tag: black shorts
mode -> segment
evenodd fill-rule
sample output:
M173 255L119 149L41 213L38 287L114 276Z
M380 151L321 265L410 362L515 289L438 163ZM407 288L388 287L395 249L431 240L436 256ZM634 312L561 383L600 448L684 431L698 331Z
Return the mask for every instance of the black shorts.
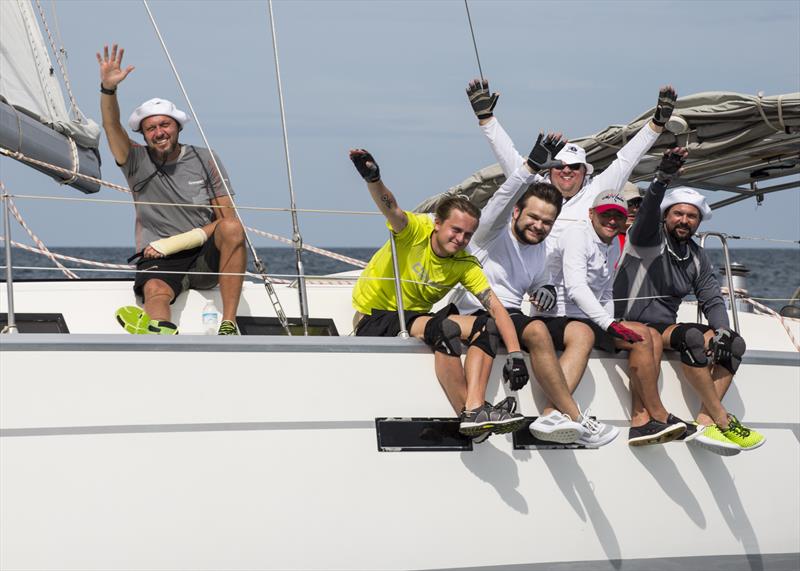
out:
M144 284L151 279L158 279L163 281L172 289L174 296L170 303L172 304L181 292L188 289L211 289L218 284L219 276L215 274L185 274L179 272L218 272L220 265L220 255L212 235L203 246L180 252L161 258L157 258L142 260L137 263L137 272L133 288L136 295L141 297L144 304ZM166 271L175 273L159 273L158 270Z
M531 322L538 321L543 321L546 325L547 318L539 316L528 316L518 309L512 309L506 308L516 332L517 338L522 351L529 352L528 347L524 344L522 335L524 330ZM489 314L486 310L478 310L470 314L474 316L481 316ZM501 336L500 341L503 346L505 346Z
M561 351L565 350L564 337L565 329L570 322L577 321L584 323L589 326L594 334L594 348L611 353L617 352L614 338L606 331L592 321L587 319L574 318L563 316L558 317L543 318L552 337L555 349Z
M357 324L355 330L355 336L386 337L396 337L400 332L400 324L397 312L396 310L383 310L373 309L369 315L364 315ZM446 316L458 314L458 311L454 304L449 304L436 313L426 312L419 312L408 310L404 310L404 314L406 325L406 330L410 332L412 324L418 317L425 316Z

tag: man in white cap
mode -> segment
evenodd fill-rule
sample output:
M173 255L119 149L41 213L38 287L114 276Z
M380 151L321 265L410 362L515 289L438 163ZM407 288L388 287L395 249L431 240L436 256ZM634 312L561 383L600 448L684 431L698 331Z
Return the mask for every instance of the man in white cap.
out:
M765 440L763 435L742 425L721 403L746 349L744 340L730 328L724 301L707 254L692 239L702 221L711 219L712 212L703 196L692 188L678 187L666 192L669 182L679 171L687 155L686 149L676 147L665 152L654 181L645 194L637 219L628 233L628 244L614 283L615 315L646 324L661 335L663 346L679 352L685 375L700 397L702 406L695 423L687 426L685 438L721 455L731 455L759 447ZM676 323L678 307L684 298L691 293L695 296L709 324ZM634 416L639 409L639 423L654 415L650 406L644 408L636 401L641 395L633 394ZM680 420L671 415L667 422Z
M622 191L622 196L626 203L628 213L625 225L621 230L618 236L621 252L624 248L627 232L634 222L638 213L642 200L642 194L638 186L629 181L624 184Z
M116 319L130 333L175 334L178 328L170 321L170 306L184 289L210 289L219 283L223 309L222 321L217 332L221 335L237 335L236 317L247 259L243 228L233 208L227 175L218 157L206 148L179 144L179 133L190 118L169 101L156 98L145 102L131 114L128 124L131 130L142 134L146 145L135 144L128 136L120 122L120 111L116 93L118 86L134 68L121 68L124 50L114 44L110 53L107 45L97 56L101 79L101 108L104 128L112 154L126 177L136 205L136 255L131 259L140 258L133 290L143 298L144 312L135 307L120 308ZM185 208L155 205L149 203L185 204L194 206ZM238 275L202 275L207 272Z
M554 158L562 164L549 168L544 175L537 175L535 181L549 182L557 188L563 199L561 212L545 242L548 255L557 247L559 237L566 228L579 221L588 222L588 214L593 200L602 191L620 191L633 169L657 140L675 106L677 95L671 85L661 88L652 120L644 127L617 153L617 158L599 175L593 178L594 167L586 161L586 151L578 145L567 143ZM488 81L475 79L467 86L467 94L482 131L486 138L506 177L510 177L518 167L526 162L526 158L518 153L511 139L492 113L500 94L490 92ZM583 376L593 344L593 333L587 325L579 321L571 321L563 332L563 346L555 348L563 350L559 362L570 390L574 391ZM546 316L550 313L533 310L538 314Z

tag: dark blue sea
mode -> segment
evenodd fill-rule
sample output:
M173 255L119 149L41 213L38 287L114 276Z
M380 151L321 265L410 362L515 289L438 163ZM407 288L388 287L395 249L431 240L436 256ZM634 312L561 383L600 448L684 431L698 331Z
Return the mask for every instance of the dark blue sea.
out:
M732 249L731 261L743 264L751 271L748 277L748 289L752 297L767 299L761 303L779 310L792 295L800 285L800 248L787 249ZM52 262L40 255L13 248L14 279L64 279L62 272L49 269L23 269L19 267L53 268ZM132 252L125 248L96 248L71 247L67 248L50 248L53 252L83 259L120 264L126 264L126 259ZM271 275L292 275L296 274L294 250L288 248L258 248L257 252ZM352 265L312 253L304 253L303 258L306 275L321 275L356 269ZM333 248L326 249L367 262L377 248ZM89 279L106 278L131 278L132 274L104 271L76 271L80 277ZM709 254L714 264L719 268L723 261L722 250L709 249ZM71 268L89 268L69 262L64 264ZM4 270L1 279L5 281Z

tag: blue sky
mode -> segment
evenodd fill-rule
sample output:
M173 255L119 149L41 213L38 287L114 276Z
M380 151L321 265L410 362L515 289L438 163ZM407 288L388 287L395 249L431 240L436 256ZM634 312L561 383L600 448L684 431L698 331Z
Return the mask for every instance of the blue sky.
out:
M274 2L295 190L299 209L375 210L365 187L347 159L347 148L360 145L372 151L381 166L383 178L406 208L457 183L476 170L494 162L463 92L477 69L463 1L292 1ZM496 113L521 150L530 146L539 130L560 130L573 138L593 133L608 125L625 123L654 105L659 87L669 82L682 94L716 90L772 94L800 91L800 2L483 2L472 0L470 6L484 73L501 94ZM150 4L212 146L217 150L229 172L239 205L287 207L289 203L267 8L265 2L172 1ZM88 2L57 2L58 24L67 52L72 87L84 112L99 121L99 80L95 52L114 40L126 48L126 62L137 67L118 90L124 119L140 102L158 95L187 109L141 2ZM130 206L59 203L18 199L17 205L32 228L51 246L132 246L133 210ZM800 192L769 194L761 207L746 201L718 212L702 229L794 240L800 239ZM306 243L322 246L377 246L387 237L381 218L300 213L300 227ZM11 193L47 196L83 196L78 191L58 185L8 159L0 157L0 176ZM289 237L292 231L288 213L246 213L247 225ZM103 177L125 184L102 139ZM203 144L194 125L182 132L182 142ZM118 199L123 196L105 188L94 197ZM776 246L762 242L739 242L736 247ZM279 245L263 238L253 238L256 245ZM23 240L22 230L14 227L14 238ZM54 28L49 3L43 3Z

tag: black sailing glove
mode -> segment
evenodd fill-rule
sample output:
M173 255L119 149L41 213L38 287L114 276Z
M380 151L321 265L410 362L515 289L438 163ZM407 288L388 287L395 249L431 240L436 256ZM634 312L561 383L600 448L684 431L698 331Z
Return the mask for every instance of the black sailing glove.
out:
M506 362L503 368L503 377L505 381L509 383L509 388L514 391L519 390L525 386L529 379L529 373L523 355L520 351L510 352L507 357Z
M370 153L363 149L355 149L350 151L350 158L358 172L364 179L367 183L372 183L380 181L380 170L377 163Z
M669 184L674 176L679 173L680 169L685 163L688 152L685 148L675 147L664 152L662 159L656 171L656 179L663 184Z
M671 86L666 86L661 88L658 99L653 118L653 122L657 125L663 127L670 118L676 104L677 94Z
M528 157L527 164L534 172L562 166L562 161L553 159L566 144L566 140L562 140L560 134L548 133L546 137L540 133L535 144Z
M468 85L466 91L474 112L478 119L486 119L493 116L493 111L500 94L490 92L487 80L474 79Z
M531 303L541 311L549 311L555 306L557 299L556 288L552 285L543 285L536 290L530 297Z

